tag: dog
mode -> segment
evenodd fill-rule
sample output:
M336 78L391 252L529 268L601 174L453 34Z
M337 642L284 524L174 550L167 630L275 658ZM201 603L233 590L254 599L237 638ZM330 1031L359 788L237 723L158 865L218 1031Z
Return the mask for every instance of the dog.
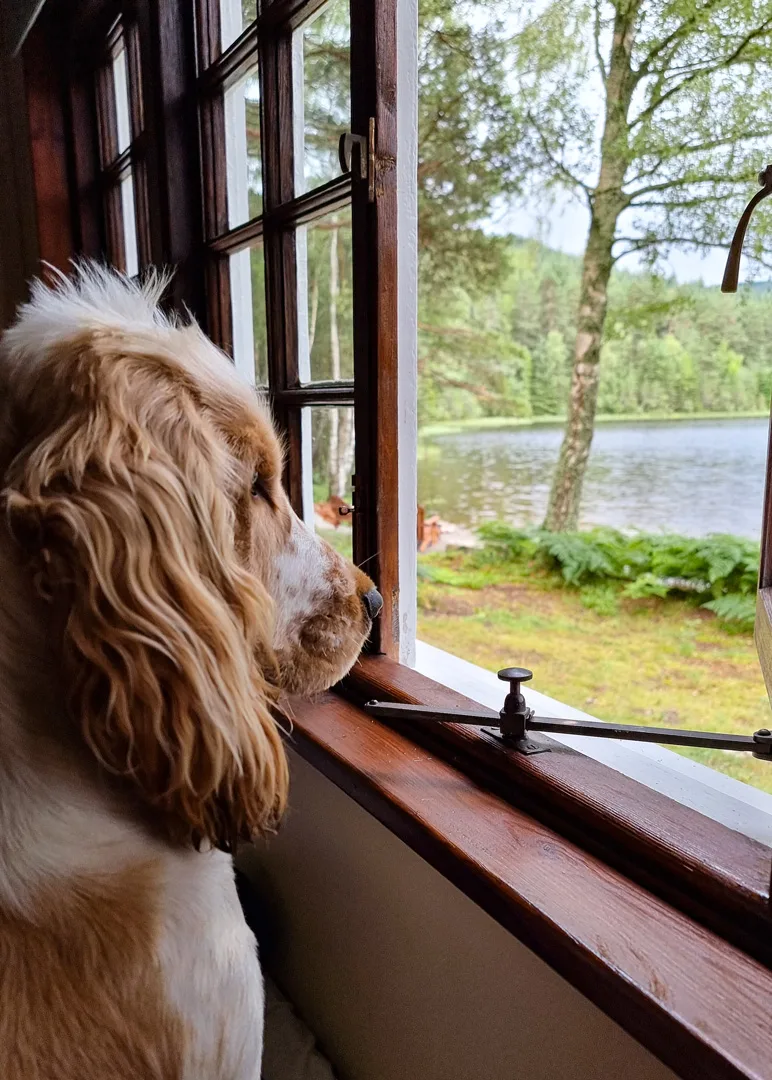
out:
M263 991L256 946L238 904L231 855L237 843L275 829L286 803L289 773L277 717L282 692L315 695L350 670L382 605L372 581L310 531L293 512L281 485L282 453L266 406L192 319L179 319L158 308L167 280L157 273L140 284L91 263L49 285L39 281L0 344L0 1068L2 1080L259 1080L261 1067Z

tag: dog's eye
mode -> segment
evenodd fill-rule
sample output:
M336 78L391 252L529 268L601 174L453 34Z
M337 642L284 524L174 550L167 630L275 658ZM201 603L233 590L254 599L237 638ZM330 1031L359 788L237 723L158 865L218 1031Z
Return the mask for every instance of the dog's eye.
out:
M264 497L268 495L263 481L259 474L256 471L253 475L251 485L251 494L253 498Z

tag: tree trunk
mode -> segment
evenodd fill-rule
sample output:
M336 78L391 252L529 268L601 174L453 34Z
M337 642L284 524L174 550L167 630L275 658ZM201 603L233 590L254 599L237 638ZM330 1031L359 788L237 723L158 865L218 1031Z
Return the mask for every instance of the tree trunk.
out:
M607 311L608 285L613 263L612 251L619 217L627 204L623 188L630 159L628 114L635 80L631 67L631 55L636 21L641 1L617 9L609 68L606 80L606 106L598 183L591 196L591 222L583 261L573 367L566 428L552 485L544 527L552 531L577 529L582 489L594 431L599 378L599 365L603 331Z
M340 359L340 344L338 327L337 304L339 293L338 244L338 227L333 227L330 232L330 258L329 303L331 368L331 378L334 382L340 379L341 364ZM342 497L342 493L339 489L340 465L340 421L338 408L330 408L328 471L329 495Z

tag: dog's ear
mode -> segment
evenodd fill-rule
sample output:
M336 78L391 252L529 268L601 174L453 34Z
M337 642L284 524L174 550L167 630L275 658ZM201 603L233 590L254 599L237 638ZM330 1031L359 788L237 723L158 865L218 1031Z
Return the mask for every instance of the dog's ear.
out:
M58 389L28 393L20 421L32 438L7 471L3 496L9 529L28 556L39 592L65 608L63 663L70 714L102 765L135 786L178 838L230 848L236 840L273 826L284 807L288 772L282 742L272 712L272 607L263 585L241 565L235 546L231 459L183 374L155 356L125 356L93 340L55 358Z

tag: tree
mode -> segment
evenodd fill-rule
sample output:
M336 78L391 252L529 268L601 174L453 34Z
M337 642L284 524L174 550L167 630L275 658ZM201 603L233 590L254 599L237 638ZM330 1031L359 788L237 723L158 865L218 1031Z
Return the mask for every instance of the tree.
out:
M638 253L653 265L673 247L704 249L727 245L760 164L764 140L772 134L772 2L765 0L552 0L519 30L516 62L519 97L527 122L518 155L533 182L570 189L586 204L591 219L583 259L567 424L551 492L545 526L557 531L576 527L583 481L593 434L599 382L599 366L612 269L623 256ZM763 263L770 220L758 217L748 246L753 257Z
M419 251L422 262L422 279L434 287L441 282L462 282L472 274L475 280L500 276L504 270L500 243L478 226L489 215L496 199L521 189L520 163L512 152L513 143L520 137L519 112L508 79L512 37L506 26L507 0L421 0L418 23L419 84L418 135L418 185ZM348 0L335 0L303 30L304 100L304 145L307 186L335 176L339 134L350 127L350 62Z
M418 46L418 240L422 289L427 293L444 285L475 282L478 287L501 280L507 269L504 249L499 239L481 228L481 222L490 217L497 200L522 191L521 163L512 149L521 137L522 116L508 77L511 60L511 33L507 26L508 0L421 0L419 7Z
M518 137L517 108L507 81L511 36L504 24L508 0L422 0L419 13L419 156L417 177L421 284L421 363L424 374L420 406L431 413L433 392L447 402L449 394L456 394L461 412L476 415L516 408L525 415L529 410L526 372L530 353L513 342L506 320L490 313L496 324L461 339L446 322L447 309L434 309L434 299L440 295L467 311L475 299L463 289L474 282L472 293L501 282L508 271L507 242L480 229L480 221L489 216L496 199L520 190L519 164L511 152L512 140ZM348 0L336 0L303 29L304 165L306 188L334 175L339 133L350 127L350 74ZM350 287L343 274L335 276L330 269L330 243L337 244L341 253L350 249L350 228L333 241L322 231L332 225L329 220L308 230L309 332L313 339L312 370L315 378L338 378L346 364L336 366L333 328L337 323L341 354L348 355L343 341L351 331ZM330 409L318 420L314 442L314 474L333 494L350 465L351 411ZM332 292L338 288L337 302L332 303Z
M531 387L531 402L534 415L541 416L554 416L563 413L568 392L567 367L566 363L567 351L563 334L558 330L554 329L549 331L534 354Z

